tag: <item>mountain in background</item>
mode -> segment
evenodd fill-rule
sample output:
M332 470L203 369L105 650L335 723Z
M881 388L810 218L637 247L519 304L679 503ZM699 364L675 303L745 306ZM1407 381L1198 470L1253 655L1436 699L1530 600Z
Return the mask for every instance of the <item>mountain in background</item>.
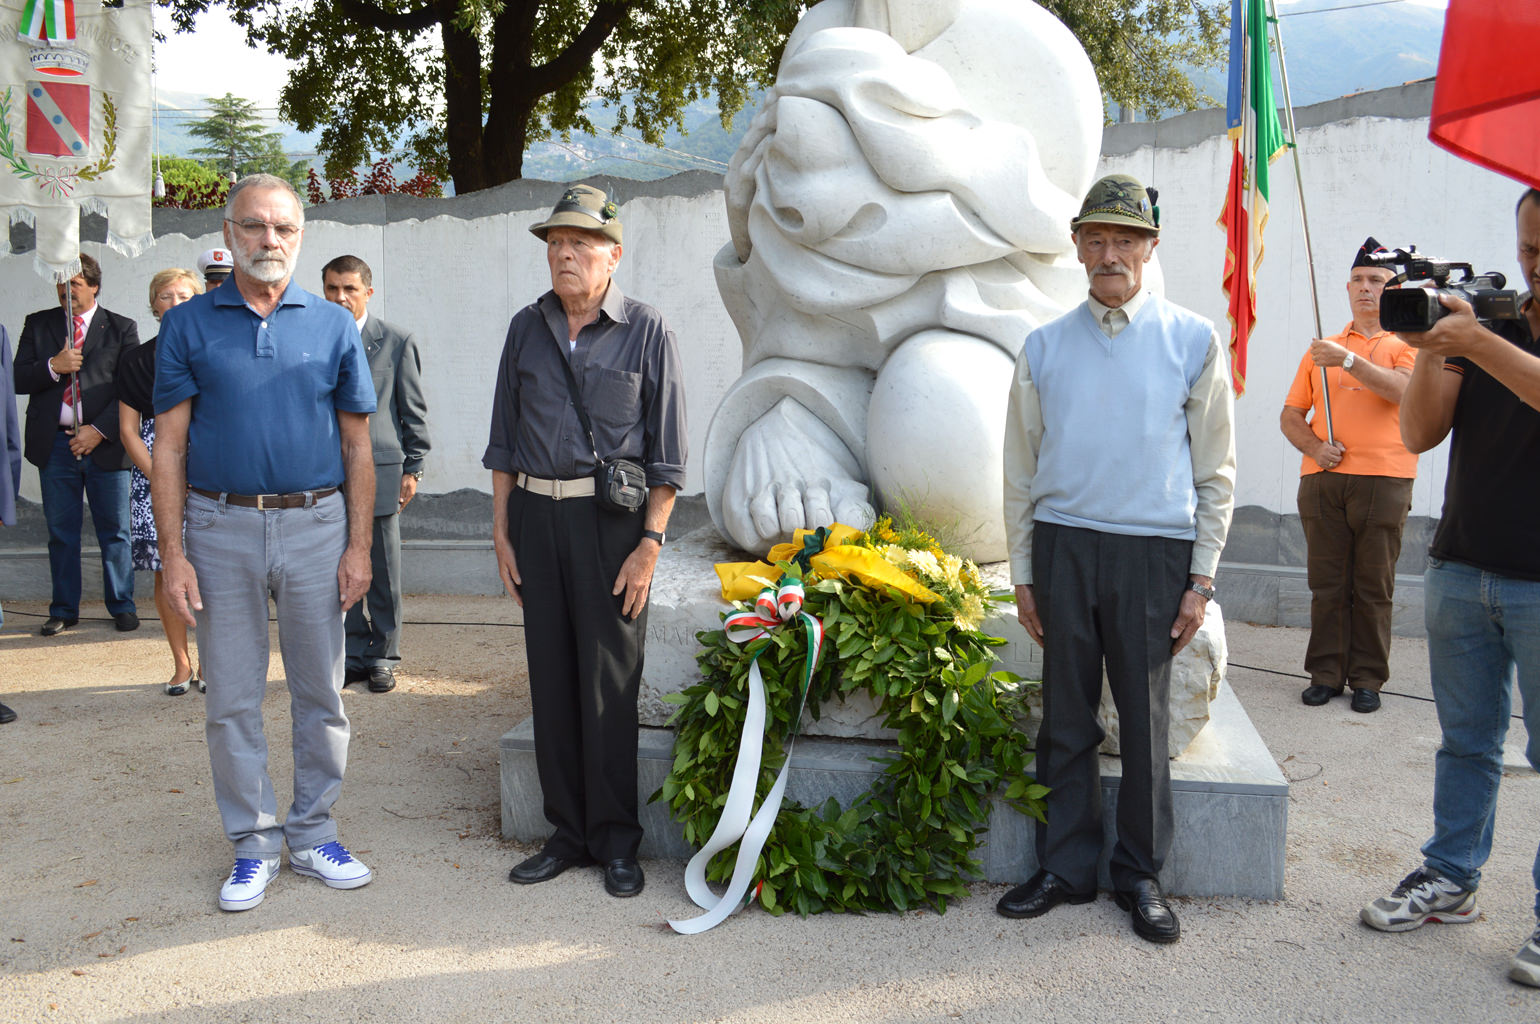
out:
M1435 75L1443 26L1443 11L1402 2L1360 6L1332 11L1295 12L1296 4L1283 7L1281 23L1292 99L1299 107L1358 92L1390 87ZM595 101L588 113L601 135L582 134L536 143L526 153L523 172L527 178L566 181L598 176L650 180L697 168L722 173L759 106L761 97L755 94L726 130L721 126L714 98L698 101L685 109L685 131L669 131L662 148L650 146L633 136L613 136L603 131L614 123L614 113ZM200 144L186 129L208 111L207 99L194 94L161 92L158 97L160 111L158 153L186 156ZM290 158L321 164L316 152L317 133L300 133L274 120L269 124L283 135L283 145ZM1192 74L1196 86L1218 106L1223 106L1227 85L1224 70ZM411 176L416 169L403 165L395 170L398 181ZM1281 104L1283 90L1274 87Z

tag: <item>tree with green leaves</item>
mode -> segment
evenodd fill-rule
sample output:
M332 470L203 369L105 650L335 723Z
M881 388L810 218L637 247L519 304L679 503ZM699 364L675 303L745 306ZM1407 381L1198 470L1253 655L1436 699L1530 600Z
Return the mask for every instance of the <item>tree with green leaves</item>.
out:
M404 136L413 163L465 193L520 178L524 152L532 142L574 131L597 133L584 105L596 96L615 112L614 131L632 129L653 145L682 123L686 106L706 96L716 97L724 127L757 90L771 83L787 35L810 4L799 0L318 0L300 5L271 0L161 0L179 31L192 31L197 16L216 3L225 6L253 46L279 53L296 63L281 93L280 113L302 131L321 130L319 144L331 177L368 162L373 153L391 152ZM1193 107L1199 98L1177 64L1217 63L1225 17L1223 0L1043 0L1083 40L1110 99L1144 110Z
M254 173L269 173L284 177L298 186L303 183L307 165L302 161L290 161L283 150L281 133L266 129L253 102L227 93L222 97L209 99L212 114L187 128L190 134L204 140L206 144L192 150L193 155L205 158L207 165L225 174L234 173L239 177Z

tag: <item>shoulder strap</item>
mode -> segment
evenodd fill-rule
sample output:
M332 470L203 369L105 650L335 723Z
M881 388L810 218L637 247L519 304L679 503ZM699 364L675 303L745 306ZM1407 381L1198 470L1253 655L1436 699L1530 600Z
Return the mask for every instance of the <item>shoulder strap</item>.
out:
M588 416L572 371L567 353L560 350L560 341L554 333L548 331L558 352L558 359L565 374L570 396L594 456L596 467L604 461L598 455L594 436Z

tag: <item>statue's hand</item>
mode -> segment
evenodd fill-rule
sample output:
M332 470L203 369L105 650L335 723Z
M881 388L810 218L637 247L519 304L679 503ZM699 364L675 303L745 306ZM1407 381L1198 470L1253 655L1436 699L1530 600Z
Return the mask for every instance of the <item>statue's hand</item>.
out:
M786 397L744 431L737 444L722 494L722 515L733 541L746 550L758 554L774 544L790 540L794 529L824 526L837 522L864 529L874 518L868 487L855 457L835 432L794 399Z

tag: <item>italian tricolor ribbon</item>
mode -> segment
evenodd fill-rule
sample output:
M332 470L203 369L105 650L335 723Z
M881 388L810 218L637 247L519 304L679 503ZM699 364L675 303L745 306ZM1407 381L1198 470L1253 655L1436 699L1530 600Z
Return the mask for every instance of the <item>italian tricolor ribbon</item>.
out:
M25 0L18 28L18 38L29 41L34 39L44 41L74 40L75 33L74 0Z
M705 913L688 920L669 920L670 927L681 934L696 934L712 928L745 904L755 867L784 798L797 731L823 645L823 622L802 609L805 593L800 579L788 575L778 588L767 587L760 591L753 609L737 612L725 618L723 630L732 642L746 644L788 624L800 621L808 640L798 709L787 745L786 758L773 786L757 811L752 808L761 766L767 709L764 685L756 653L748 671L749 699L739 751L723 813L710 839L686 866L685 882L688 895ZM735 843L740 843L733 873L726 891L718 898L706 881L707 866L714 855Z

